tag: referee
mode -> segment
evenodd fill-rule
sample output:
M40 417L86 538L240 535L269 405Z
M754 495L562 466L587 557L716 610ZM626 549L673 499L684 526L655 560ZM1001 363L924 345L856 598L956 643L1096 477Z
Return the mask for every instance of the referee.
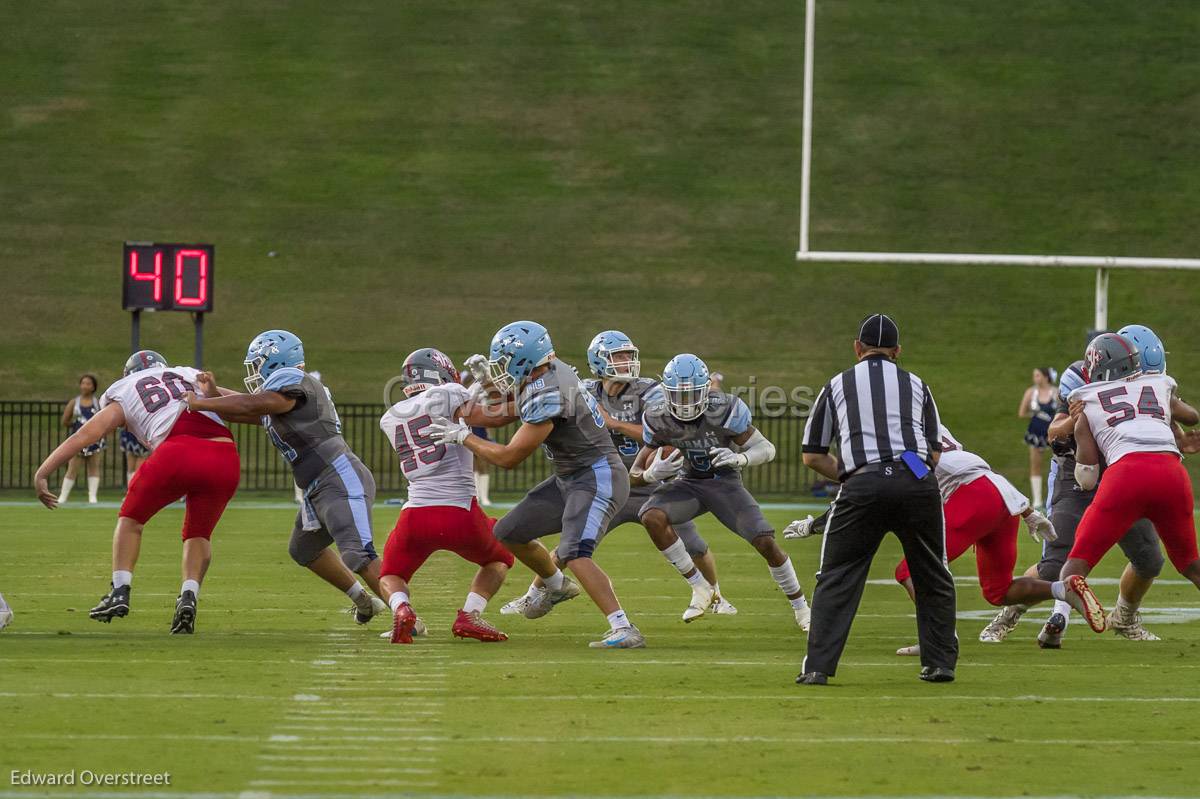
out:
M922 668L919 679L931 682L952 682L958 653L955 625L955 587L945 559L944 522L939 489L933 471L941 450L938 413L932 394L923 381L894 363L900 352L898 327L889 316L874 313L861 323L854 348L859 363L832 378L820 391L804 432L803 461L807 466L842 485L830 509L813 600L807 652L797 684L822 685L835 673L876 552L888 530L899 538L911 570L915 593ZM829 453L836 442L840 460Z

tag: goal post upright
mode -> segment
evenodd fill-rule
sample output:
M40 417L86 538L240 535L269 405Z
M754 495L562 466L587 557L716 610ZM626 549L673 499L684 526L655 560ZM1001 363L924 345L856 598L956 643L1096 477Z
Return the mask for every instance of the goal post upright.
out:
M1094 317L1094 330L1102 331L1108 328L1108 296L1110 270L1115 269L1167 269L1200 270L1200 258L1167 258L1100 256L955 253L912 253L845 251L811 251L809 242L810 222L811 155L813 118L815 27L815 8L817 0L805 0L804 63L803 69L801 195L799 245L795 260L802 263L883 264L988 266L1008 266L1090 268L1096 269Z

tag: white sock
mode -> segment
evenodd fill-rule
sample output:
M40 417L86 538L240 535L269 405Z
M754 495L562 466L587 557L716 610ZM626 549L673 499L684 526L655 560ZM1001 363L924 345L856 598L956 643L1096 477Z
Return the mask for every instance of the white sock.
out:
M795 594L801 591L800 583L789 557L783 564L777 567L768 567L773 578L782 591L788 596Z
M132 577L132 571L120 570L114 570L112 573L112 585L116 588L131 585Z
M1066 591L1065 582L1061 580L1051 582L1051 592L1055 600L1065 601L1066 595Z
M798 610L806 608L808 606L805 597L802 595L794 599L790 599L789 601L794 610Z
M607 615L607 619L613 629L620 629L632 626L629 621L625 613L621 608Z
M702 573L696 568L691 576L684 576L689 585L694 586L703 585L707 583L707 582ZM714 592L717 590L714 586Z
M346 595L353 600L357 600L358 598L365 590L359 582L355 581L349 588L345 590Z
M661 551L664 557L679 571L681 575L686 575L696 569L695 565L691 556L687 553L685 544L682 540L677 538L675 542ZM693 581L689 578L690 583Z
M408 594L402 591L398 591L389 596L389 604L394 614L402 604L410 604L410 599Z
M1043 507L1042 484L1041 477L1031 477L1030 482L1032 494L1032 503L1035 508Z
M1069 621L1072 610L1072 607L1066 602L1062 600L1056 600L1054 604L1053 612L1060 613Z
M477 612L482 613L487 606L488 600L479 594L471 591L467 596L466 600L462 608L464 612L469 613Z
M191 591L198 598L200 591L200 586L199 581L188 579L183 581L180 593L181 597L184 592Z
M87 476L87 482L89 499L89 503L93 503L97 502L97 495L100 482L99 476Z
M561 589L564 582L565 576L560 569L556 569L555 574L549 577L543 578L544 587L548 590L553 591L557 591Z
M480 504L487 505L491 505L489 491L490 475L487 473L475 473L474 476L477 494Z
M73 478L63 478L61 485L58 500L60 504L66 503L69 499L70 494L76 482Z

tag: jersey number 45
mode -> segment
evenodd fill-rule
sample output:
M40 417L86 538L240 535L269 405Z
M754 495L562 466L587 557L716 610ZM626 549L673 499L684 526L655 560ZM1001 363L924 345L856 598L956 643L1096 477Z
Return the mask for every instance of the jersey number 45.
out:
M433 422L427 413L409 420L406 424L396 425L394 445L401 460L402 470L407 473L418 468L418 463L431 464L441 461L446 453L446 445L434 442L424 431Z

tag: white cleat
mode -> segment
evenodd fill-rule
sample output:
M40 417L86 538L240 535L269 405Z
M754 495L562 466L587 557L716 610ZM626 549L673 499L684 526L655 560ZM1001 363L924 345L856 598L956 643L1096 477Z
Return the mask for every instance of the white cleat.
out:
M11 609L6 609L4 610L0 610L0 630L5 629L12 621L14 615Z
M912 645L900 648L896 651L896 655L901 656L919 656L921 652L921 648L919 644Z
M1015 629L1026 609L1014 605L1003 607L986 627L979 633L979 641L986 643L999 643L1005 640L1011 632Z
M712 603L708 610L712 613L718 615L737 615L738 609L729 602L722 596L718 594L715 595Z
M685 623L689 623L703 616L713 603L716 596L714 587L705 581L692 586L692 596L689 605L682 614L682 618Z
M569 577L565 576L561 588L556 591L552 591L544 587L537 590L537 594L528 601L522 613L526 619L534 619L543 617L549 613L555 605L578 597L581 591L577 584Z
M632 648L645 648L645 638L635 626L626 627L610 629L602 640L588 643L590 648L609 649Z
M415 637L428 635L428 630L426 624L418 616L411 634ZM390 640L392 636L392 630L389 629L379 635L380 638Z
M1134 641L1161 641L1160 637L1145 629L1142 623L1140 612L1124 613L1119 604L1108 617L1108 624L1117 636Z
M796 623L803 632L809 632L811 621L811 608L807 603L802 607L798 608L794 608L794 614Z
M375 596L371 596L370 608L369 612L357 606L357 604L351 606L347 612L353 615L357 624L364 625L371 621L374 617L382 614L390 616L391 611L387 604Z
M524 611L531 598L530 594L526 594L516 598L503 605L499 611L501 615L524 615Z

